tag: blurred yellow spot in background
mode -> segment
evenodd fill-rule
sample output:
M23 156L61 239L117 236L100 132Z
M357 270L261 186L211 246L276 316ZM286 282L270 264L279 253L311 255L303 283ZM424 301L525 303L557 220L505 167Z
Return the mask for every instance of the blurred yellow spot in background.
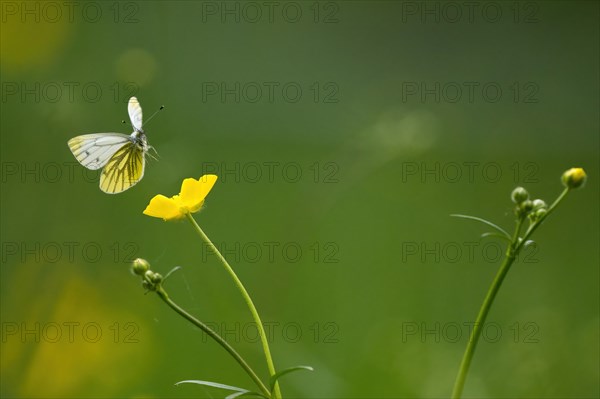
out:
M93 392L99 397L110 397L124 391L126 385L141 379L149 363L138 361L146 356L151 345L150 329L143 325L135 315L115 306L108 292L98 292L95 284L75 271L75 266L53 265L51 272L47 266L23 265L11 278L12 288L3 294L3 302L15 305L3 315L0 371L6 384L3 388L3 393L15 397L77 397L84 392ZM23 308L18 305L24 302L32 303L31 307ZM45 274L48 279L39 278ZM61 273L56 272L62 267Z
M144 49L134 48L126 51L120 55L116 62L116 74L119 79L125 82L134 82L139 85L142 86L146 85L152 81L156 75L157 65L155 57Z
M69 18L74 18L69 13L70 8L65 6L68 2L63 3L53 2L26 1L24 2L1 2L0 45L0 60L2 67L10 71L19 70L23 68L43 68L51 64L60 57L73 23L69 23Z

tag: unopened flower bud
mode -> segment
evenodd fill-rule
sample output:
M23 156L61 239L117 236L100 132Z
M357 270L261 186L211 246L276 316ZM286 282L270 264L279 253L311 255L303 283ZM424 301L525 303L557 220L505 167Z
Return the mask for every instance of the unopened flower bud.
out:
M521 218L526 216L532 211L533 207L533 202L530 200L526 200L516 205L515 211L516 215Z
M531 211L534 207L533 201L529 200L526 200L522 202L521 201L520 208L524 210L523 211L527 213Z
M511 195L511 198L514 203L519 204L528 199L529 197L529 193L522 187L518 187L513 190L513 191Z
M141 258L138 258L133 261L132 265L132 269L135 275L136 274L142 276L145 272L149 270L150 265L146 260Z
M582 168L571 168L563 173L562 178L562 182L564 186L570 189L578 188L584 185L587 179L587 176L585 172Z
M153 273L152 277L151 275L151 280L154 284L158 284L162 282L163 278L163 277L161 274L157 273Z
M547 213L547 210L544 208L540 208L535 211L535 219L538 220L542 217Z
M535 199L534 201L533 199L533 208L534 210L545 209L547 208L547 204L543 200L539 199Z

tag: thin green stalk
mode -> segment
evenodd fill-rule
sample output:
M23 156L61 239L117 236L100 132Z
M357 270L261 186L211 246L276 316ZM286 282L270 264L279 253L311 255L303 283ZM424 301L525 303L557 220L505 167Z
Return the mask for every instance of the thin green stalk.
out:
M470 335L468 344L463 356L452 394L452 398L456 399L460 398L463 390L467 374L484 324L490 309L504 279L515 259L516 255L514 243L518 241L518 234L522 224L522 219L519 219L512 242L507 251L507 255L497 273L490 287L482 304Z
M253 370L237 351L218 334L202 322L187 312L173 301L169 297L166 291L159 285L156 290L157 293L161 299L175 311L207 334L223 347L226 351L230 353L233 357L253 380L259 388L268 398L272 395L264 384Z
M460 399L472 359L486 319L498 291L504 279L520 250L521 250L528 239L543 221L556 207L563 199L569 191L569 187L565 189L548 209L548 211L538 220L530 225L522 238L518 238L524 218L519 217L511 243L507 251L506 257L498 271L492 283L480 308L473 330L471 331L470 338L463 356L452 394L452 399Z
M187 213L187 218L201 237L213 252L219 259L233 280L235 284L241 293L245 301L251 312L258 329L267 363L269 373L271 377L276 374L275 368L270 351L267 337L261 320L257 310L250 296L241 281L227 261L197 223L191 214ZM273 398L278 399L282 397L278 382L276 382L274 387Z

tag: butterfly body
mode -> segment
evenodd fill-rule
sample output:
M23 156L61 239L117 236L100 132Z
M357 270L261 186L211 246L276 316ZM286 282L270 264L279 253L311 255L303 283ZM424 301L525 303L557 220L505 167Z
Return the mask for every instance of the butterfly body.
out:
M138 149L144 152L146 152L151 148L148 144L146 135L145 134L142 130L136 130L128 137L130 137L132 142L136 145Z
M91 170L103 169L100 178L100 188L104 193L115 194L120 193L130 188L139 182L144 175L145 157L150 148L145 134L142 128L142 110L137 98L133 97L129 100L128 111L134 131L129 135L118 133L97 133L78 136L69 140L68 145L71 151L80 164Z

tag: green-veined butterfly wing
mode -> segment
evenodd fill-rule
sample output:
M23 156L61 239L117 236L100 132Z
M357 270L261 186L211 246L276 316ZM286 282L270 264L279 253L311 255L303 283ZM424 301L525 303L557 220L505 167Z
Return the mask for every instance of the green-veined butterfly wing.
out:
M142 131L142 127L143 121L142 123L143 116L142 109L136 97L131 97L128 104L128 112L132 125L136 131Z
M114 154L106 164L103 169L100 178L100 188L104 193L115 194L120 193L128 189L136 184L141 180L144 174L145 162L145 151L134 142L125 145Z
M80 164L91 170L96 170L101 168L108 163L109 159L120 149L125 145L132 142L131 136L117 133L97 133L78 136L73 138L68 141L68 145L71 151Z

